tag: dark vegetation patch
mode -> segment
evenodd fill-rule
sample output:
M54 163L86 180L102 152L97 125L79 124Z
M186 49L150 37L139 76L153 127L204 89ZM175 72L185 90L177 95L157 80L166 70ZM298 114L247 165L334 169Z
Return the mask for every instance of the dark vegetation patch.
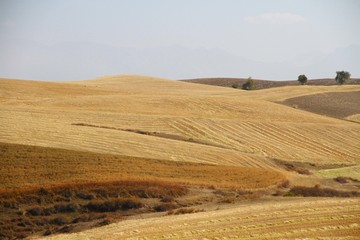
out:
M243 78L201 78L197 79L192 79L180 80L185 82L201 84L218 86L236 88L246 83L247 79ZM254 85L257 90L277 87L290 86L298 86L299 84L298 80L286 81L278 81L260 80L254 79ZM308 80L306 85L325 86L338 85L334 79L317 79L313 80ZM344 84L349 85L355 85L360 84L360 79L350 79Z
M360 113L360 91L354 91L352 92L337 92L316 94L303 96L287 99L280 103L282 103L288 106L294 107L311 112L319 114L342 119L349 116Z
M103 201L94 201L90 202L84 206L87 210L95 212L114 212L120 210L125 211L131 209L137 209L143 207L142 203L139 199L135 198L121 198L119 199L115 199Z
M290 162L277 159L273 159L278 165L288 171L291 171L296 172L300 174L306 175L310 175L312 174L310 170L308 169L315 169L316 167L316 165L315 164L299 162Z
M168 211L167 215L177 215L188 214L200 212L205 212L205 210L203 209L187 208L179 208L181 209L172 210Z
M291 188L290 191L284 196L293 196L314 197L359 197L360 193L356 191L339 191L334 189L328 188L321 188L320 186L316 185L314 187L296 186Z
M162 203L155 206L154 205L154 210L158 212L163 212L168 211L174 209L175 209L179 206L175 203L171 203L171 202L169 203Z
M189 192L188 187L174 184L157 181L128 181L106 182L102 183L98 182L82 184L75 184L60 186L25 190L11 191L4 191L0 192L0 231L2 235L1 239L9 239L24 238L34 233L40 233L44 235L49 235L55 233L73 232L79 225L89 222L97 222L92 226L99 226L107 224L113 220L117 220L128 214L135 214L139 211L143 212L162 211L167 211L178 207L174 202L164 203L160 201L163 199L174 199L185 195ZM144 204L148 199L152 199L150 204Z
M334 181L344 184L344 183L355 182L360 182L360 181L354 178L349 177L345 177L339 176L333 179L336 180Z
M288 171L293 171L297 172L301 174L301 172L305 172L305 176L307 172L311 174L311 171L314 171L328 169L334 169L346 167L351 167L356 165L352 164L319 164L307 162L286 161L280 159L272 158L271 160L275 162L278 166Z

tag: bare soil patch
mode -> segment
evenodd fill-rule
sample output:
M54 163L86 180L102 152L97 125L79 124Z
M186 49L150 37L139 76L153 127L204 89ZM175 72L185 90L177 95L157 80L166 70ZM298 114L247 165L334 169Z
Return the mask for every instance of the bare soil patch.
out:
M360 91L355 91L353 92L339 92L325 93L309 95L298 97L288 99L282 102L283 104L311 112L319 114L337 118L345 118L345 117L360 113Z

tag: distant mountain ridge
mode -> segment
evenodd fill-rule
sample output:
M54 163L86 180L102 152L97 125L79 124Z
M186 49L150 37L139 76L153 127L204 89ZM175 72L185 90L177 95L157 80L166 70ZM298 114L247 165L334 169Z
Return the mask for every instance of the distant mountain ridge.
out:
M0 77L9 78L58 81L81 80L108 75L127 74L137 74L172 79L191 79L201 77L221 76L225 77L242 76L251 76L257 79L283 80L292 79L300 74L305 74L310 78L332 77L336 71L342 70L349 71L353 77L360 77L360 46L352 45L345 48L340 48L330 53L308 54L284 61L279 62L275 59L270 62L255 60L247 56L243 56L220 49L202 48L192 48L176 45L147 48L113 46L105 44L90 42L63 42L50 46L35 42L7 40L0 37Z

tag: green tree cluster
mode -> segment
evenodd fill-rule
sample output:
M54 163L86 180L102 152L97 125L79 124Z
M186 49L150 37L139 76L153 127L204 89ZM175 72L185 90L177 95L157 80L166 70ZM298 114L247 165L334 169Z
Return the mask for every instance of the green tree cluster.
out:
M306 76L303 74L301 75L299 75L298 78L299 83L302 85L306 84L307 80L308 80Z
M335 81L340 84L341 84L341 85L345 83L345 81L349 80L351 75L350 74L349 72L345 71L337 71L336 74Z
M255 84L254 80L250 77L249 77L246 82L242 85L242 89L247 90L251 90L255 89Z

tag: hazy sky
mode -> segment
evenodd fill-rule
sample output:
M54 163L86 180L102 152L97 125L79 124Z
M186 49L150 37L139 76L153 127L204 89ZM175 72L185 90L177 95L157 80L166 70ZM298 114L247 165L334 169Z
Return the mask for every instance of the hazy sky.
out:
M303 71L313 77L333 77L336 67L350 68L354 77L360 77L359 47L360 43L360 0L248 0L102 0L0 0L0 77L7 77L33 79L64 80L94 78L102 75L132 73L153 75L175 79L184 78L220 76L246 77L250 76L271 79L293 79ZM339 59L340 65L336 65L336 58L345 58L349 60ZM316 69L316 64L323 70Z

